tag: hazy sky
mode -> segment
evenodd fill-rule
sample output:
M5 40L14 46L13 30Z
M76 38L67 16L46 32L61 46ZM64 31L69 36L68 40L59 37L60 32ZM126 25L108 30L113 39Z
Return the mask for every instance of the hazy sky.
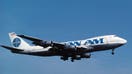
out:
M8 33L11 32L15 32L19 34L24 34L29 35L40 38L46 40L51 40L60 42L63 41L83 39L90 37L96 36L100 35L115 34L128 40L128 42L126 45L116 49L115 54L114 56L111 55L111 51L107 51L92 53L92 58L90 59L84 59L77 61L73 62L69 61L65 61L60 60L60 57L42 57L32 56L26 55L14 54L3 48L0 48L0 74L98 74L132 74L132 48L131 44L132 38L131 30L132 20L132 1L130 0L1 0L0 3L0 44L11 45L8 37Z

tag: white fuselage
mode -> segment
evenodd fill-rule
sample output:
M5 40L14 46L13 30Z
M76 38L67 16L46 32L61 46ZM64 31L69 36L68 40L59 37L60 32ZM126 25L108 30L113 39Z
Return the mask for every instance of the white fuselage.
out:
M128 42L126 40L115 35L107 35L105 36L100 36L87 39L83 40L73 41L63 42L70 46L77 47L83 47L89 49L93 49L102 51L101 50L113 49L125 44L126 43Z
M100 36L87 39L83 40L74 41L62 42L63 44L67 44L66 45L74 48L75 47L80 47L81 49L81 47L85 48L89 50L96 51L100 51L105 50L114 49L126 43L127 41L126 40L115 35L108 35L104 36ZM43 51L47 52L51 47L44 48L40 46L30 46L32 47L28 48L29 49L22 52L28 53L39 52Z

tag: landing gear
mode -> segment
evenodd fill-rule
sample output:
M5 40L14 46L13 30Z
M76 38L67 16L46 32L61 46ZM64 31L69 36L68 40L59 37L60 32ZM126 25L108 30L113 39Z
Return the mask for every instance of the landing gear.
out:
M71 58L71 62L74 62L74 58Z
M79 57L75 57L77 58L71 58L71 62L74 62L76 60L81 60L81 58Z
M114 55L115 53L114 54L114 49L112 49L112 53L110 54Z
M85 55L81 55L81 58L90 58L91 56L91 54L87 55L83 54Z
M91 56L91 54L85 55L87 54L83 54L79 55L74 55L70 56L71 63L72 62L74 62L76 60L81 60L81 58L90 58ZM68 60L69 56L61 56L61 58L60 59L64 61Z
M68 60L68 57L61 56L63 57L59 58L62 59L64 61Z
M73 61L78 57L75 55L71 57L71 62L75 62Z

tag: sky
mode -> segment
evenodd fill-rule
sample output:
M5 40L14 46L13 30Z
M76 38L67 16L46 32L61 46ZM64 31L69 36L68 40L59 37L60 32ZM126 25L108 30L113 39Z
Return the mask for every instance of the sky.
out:
M0 3L0 44L11 46L10 40L8 36L9 31L10 32L15 32L18 34L22 34L29 35L35 37L37 37L44 40L51 40L59 42L67 41L84 39L96 36L114 34L126 39L128 42L127 44L123 46L116 49L115 52L115 56L111 55L111 50L107 51L98 52L92 53L92 57L89 59L84 59L77 61L73 62L69 61L65 61L60 60L60 57L41 57L25 55L18 54L14 54L9 51L5 49L0 47L0 74L55 74L108 74L132 74L132 53L131 55L132 49L131 45L132 39L131 40L132 34L131 35L132 16L132 1L130 0L1 0Z

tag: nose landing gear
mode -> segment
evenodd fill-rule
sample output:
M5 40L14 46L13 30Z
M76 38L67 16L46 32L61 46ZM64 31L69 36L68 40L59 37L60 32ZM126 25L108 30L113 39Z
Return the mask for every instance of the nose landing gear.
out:
M112 53L110 54L114 55L115 54L114 51L116 49L112 49Z

